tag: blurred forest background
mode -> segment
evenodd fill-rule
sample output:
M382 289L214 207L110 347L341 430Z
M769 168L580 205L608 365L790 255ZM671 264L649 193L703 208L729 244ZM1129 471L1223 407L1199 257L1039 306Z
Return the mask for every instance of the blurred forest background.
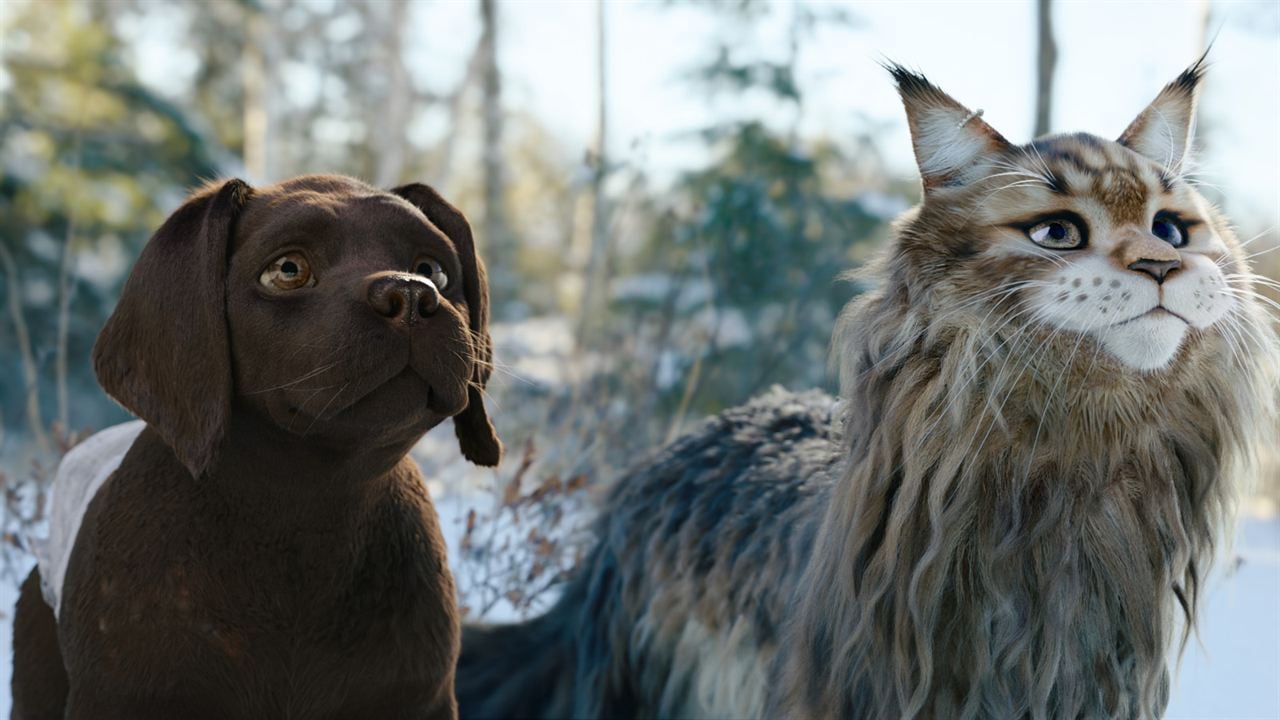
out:
M1277 246L1277 99L1280 95L1280 6L1272 2L1157 4L965 4L964 27L950 23L947 6L751 0L638 2L207 0L197 2L4 0L0 8L0 464L6 483L6 553L23 556L22 530L41 520L40 490L60 452L82 432L127 419L97 388L88 353L142 244L191 187L208 178L238 176L260 184L307 172L346 172L385 187L414 180L433 184L470 216L492 276L499 371L490 393L510 458L476 483L497 499L479 512L466 500L462 544L482 565L471 600L481 612L502 601L524 608L574 560L558 527L597 488L640 454L673 437L693 421L776 386L835 389L825 360L836 313L860 288L840 278L883 244L892 218L916 201L919 191L906 133L889 81L875 63L884 54L919 67L1018 141L1062 129L1115 133L1219 32L1201 118L1205 193L1226 207L1255 252ZM464 469L440 429L418 453L429 474L451 483ZM1000 22L1009 42L976 44L960 31ZM1256 257L1262 273L1280 277L1280 252ZM1108 101L1111 86L1125 92L1121 104Z

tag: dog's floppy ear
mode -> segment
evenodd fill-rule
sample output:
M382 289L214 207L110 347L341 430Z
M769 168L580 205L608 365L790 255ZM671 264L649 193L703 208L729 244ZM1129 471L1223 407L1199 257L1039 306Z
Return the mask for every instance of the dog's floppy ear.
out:
M93 352L94 369L105 392L144 421L159 434L196 479L210 467L225 433L232 397L232 374L225 314L226 275L232 228L252 189L240 180L233 180L199 191L170 216L145 246L125 285L117 306L97 339Z
M454 418L456 433L464 456L477 465L496 466L501 459L502 445L484 407L482 391L488 380L492 364L492 345L488 329L488 289L485 268L476 251L470 226L463 214L448 202L434 189L424 184L414 183L395 188L391 191L413 204L438 228L446 234L455 245L464 273L463 283L476 358L472 385L468 388L468 406Z

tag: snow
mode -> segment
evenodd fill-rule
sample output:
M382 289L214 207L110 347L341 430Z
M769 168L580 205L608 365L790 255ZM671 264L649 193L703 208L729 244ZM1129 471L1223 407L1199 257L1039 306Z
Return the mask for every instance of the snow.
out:
M1236 541L1237 568L1221 567L1210 577L1207 589L1206 608L1200 627L1201 642L1191 639L1178 673L1172 700L1166 717L1172 720L1280 720L1280 518L1267 519L1246 519L1242 525Z
M1210 578L1201 628L1201 644L1192 639L1183 659L1167 717L1172 720L1280 720L1280 517L1244 519L1233 551L1240 561L1235 569L1221 568ZM8 717L10 703L9 676L11 671L12 617L18 589L10 582L0 582L0 644L7 662L0 663L0 717ZM484 498L433 488L455 571L459 567L454 550L458 547L467 509ZM485 618L496 622L514 619L511 607L497 607Z

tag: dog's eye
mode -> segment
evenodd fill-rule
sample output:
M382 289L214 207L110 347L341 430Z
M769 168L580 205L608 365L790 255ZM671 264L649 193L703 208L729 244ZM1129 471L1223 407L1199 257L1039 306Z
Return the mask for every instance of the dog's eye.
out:
M424 257L415 262L413 270L414 273L430 279L439 291L443 291L447 286L449 281L448 277L441 264L433 258L428 257Z
M262 285L268 287L280 290L292 290L316 285L316 280L305 257L299 253L288 253L274 260L268 268L264 270L259 279Z

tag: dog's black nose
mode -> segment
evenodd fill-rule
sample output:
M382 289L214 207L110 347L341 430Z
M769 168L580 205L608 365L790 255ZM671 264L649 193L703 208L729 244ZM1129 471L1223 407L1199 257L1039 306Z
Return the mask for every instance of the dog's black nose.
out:
M369 304L379 315L408 324L413 324L418 318L433 315L440 306L440 295L434 284L424 277L406 274L390 274L373 279L368 285L367 298Z

